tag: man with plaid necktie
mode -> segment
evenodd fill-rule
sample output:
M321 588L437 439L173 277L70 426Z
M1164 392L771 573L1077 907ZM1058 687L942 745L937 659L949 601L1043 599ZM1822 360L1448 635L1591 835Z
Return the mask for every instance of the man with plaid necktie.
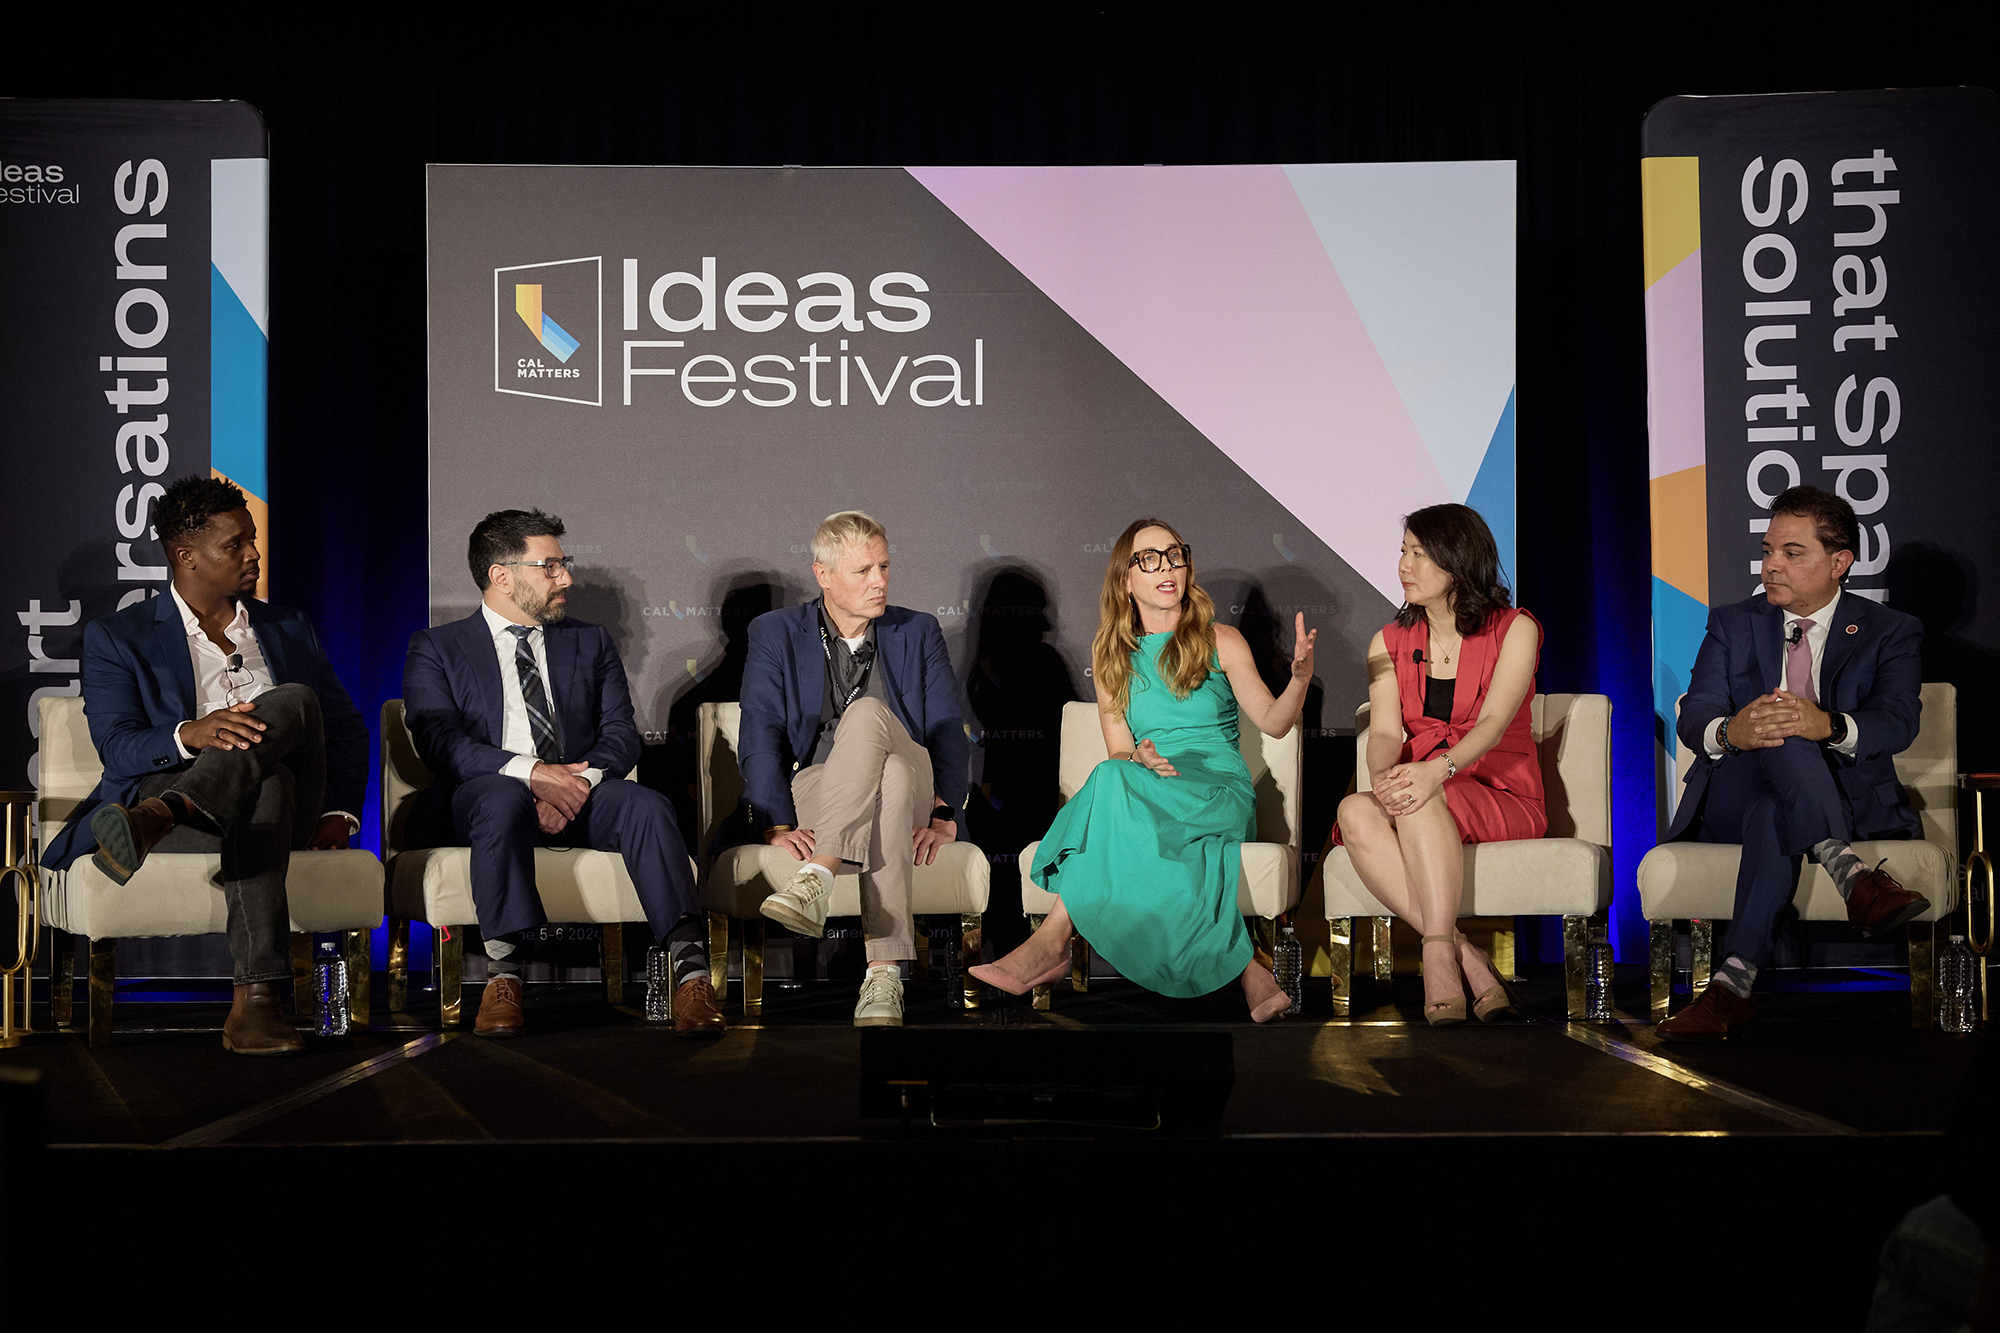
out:
M671 957L676 1032L687 1037L720 1036L724 1025L709 982L705 923L673 808L663 794L620 779L638 763L640 744L622 661L604 627L566 618L571 559L561 551L562 521L538 510L505 510L486 515L471 534L467 560L484 602L471 617L414 634L405 670L406 717L419 755L440 781L419 795L409 823L411 845L463 845L472 848L471 883L490 973L474 1028L480 1036L515 1036L525 1029L520 975L530 936L546 921L534 878L535 846L587 847L621 854L656 938Z
M1734 912L1725 942L1725 962L1696 1002L1658 1027L1670 1041L1716 1041L1735 1035L1755 1017L1750 993L1758 970L1769 962L1777 929L1788 914L1802 856L1824 865L1846 903L1849 921L1867 934L1878 934L1921 916L1930 904L1854 854L1851 841L1916 838L1921 827L1894 775L1893 756L1914 742L1920 721L1920 621L1842 588L1860 544L1857 518L1849 502L1815 487L1796 486L1773 498L1762 548L1762 594L1712 610L1680 715L1678 739L1696 754L1669 838L1742 845Z

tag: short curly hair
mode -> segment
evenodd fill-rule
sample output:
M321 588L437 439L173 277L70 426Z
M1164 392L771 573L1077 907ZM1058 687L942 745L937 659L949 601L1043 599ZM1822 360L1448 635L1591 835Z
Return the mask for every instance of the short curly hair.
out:
M216 515L247 507L246 495L237 485L218 477L187 476L170 484L156 503L153 514L153 525L163 546L170 550L191 545L193 540Z

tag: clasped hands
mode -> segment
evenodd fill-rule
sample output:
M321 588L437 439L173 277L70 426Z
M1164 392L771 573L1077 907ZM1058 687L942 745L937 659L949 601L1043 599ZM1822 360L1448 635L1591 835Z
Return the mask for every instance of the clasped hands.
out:
M933 865L939 848L956 840L957 832L956 821L935 819L924 826L913 830L912 840L913 864ZM816 842L813 830L771 828L764 831L764 840L768 845L784 848L795 860L804 861L815 855Z
M590 783L580 775L591 765L585 762L554 764L537 762L531 772L528 784L534 799L539 829L545 834L552 835L560 832L579 813L592 791Z
M1399 817L1414 814L1426 806L1441 790L1446 779L1447 769L1443 756L1423 761L1396 764L1375 777L1371 783L1371 789L1378 802L1391 817Z
M252 744L261 743L266 724L250 716L256 709L255 701L244 701L220 708L200 718L181 724L177 732L180 743L190 751L214 748L225 750L248 749ZM326 814L321 818L307 844L307 850L341 850L350 846L349 819L339 814Z
M1785 690L1777 690L1768 695L1759 695L1727 722L1722 737L1737 749L1748 750L1781 746L1788 737L1797 736L1817 742L1829 739L1832 728L1829 714L1812 702Z

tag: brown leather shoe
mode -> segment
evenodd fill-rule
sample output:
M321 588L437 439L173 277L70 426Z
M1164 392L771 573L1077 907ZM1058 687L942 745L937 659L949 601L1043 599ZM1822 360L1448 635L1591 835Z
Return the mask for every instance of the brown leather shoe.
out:
M486 983L474 1027L474 1034L485 1037L512 1037L520 1035L525 1031L521 980L515 975L492 975Z
M234 986L232 1007L223 1029L223 1043L226 1050L242 1055L263 1056L295 1054L304 1051L304 1040L284 1017L277 984L266 982Z
M726 1026L708 976L700 975L681 985L673 996L674 1030L677 1037L699 1039L719 1037L724 1034Z
M99 807L91 816L90 828L98 843L92 854L92 861L117 884L126 884L142 865L146 856L175 826L175 819L170 808L160 798L145 798L129 809L114 803Z
M1847 899L1847 914L1850 922L1866 935L1878 934L1909 922L1922 915L1930 906L1928 900L1918 893L1905 889L1879 867L1863 872L1853 885Z
M1699 997L1679 1014L1661 1022L1656 1029L1661 1038L1674 1041L1701 1042L1721 1041L1738 1034L1755 1019L1755 1006L1750 1000L1740 997L1720 983L1712 981Z

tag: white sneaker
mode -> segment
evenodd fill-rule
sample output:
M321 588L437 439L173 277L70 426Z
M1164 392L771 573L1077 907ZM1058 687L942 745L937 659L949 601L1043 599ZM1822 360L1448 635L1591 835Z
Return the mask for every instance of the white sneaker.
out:
M899 967L891 966L872 966L868 972L855 1010L854 1025L858 1027L883 1026L903 1026L903 991Z
M812 864L801 867L785 885L767 897L760 906L760 914L800 934L816 938L823 938L830 897L826 880Z

